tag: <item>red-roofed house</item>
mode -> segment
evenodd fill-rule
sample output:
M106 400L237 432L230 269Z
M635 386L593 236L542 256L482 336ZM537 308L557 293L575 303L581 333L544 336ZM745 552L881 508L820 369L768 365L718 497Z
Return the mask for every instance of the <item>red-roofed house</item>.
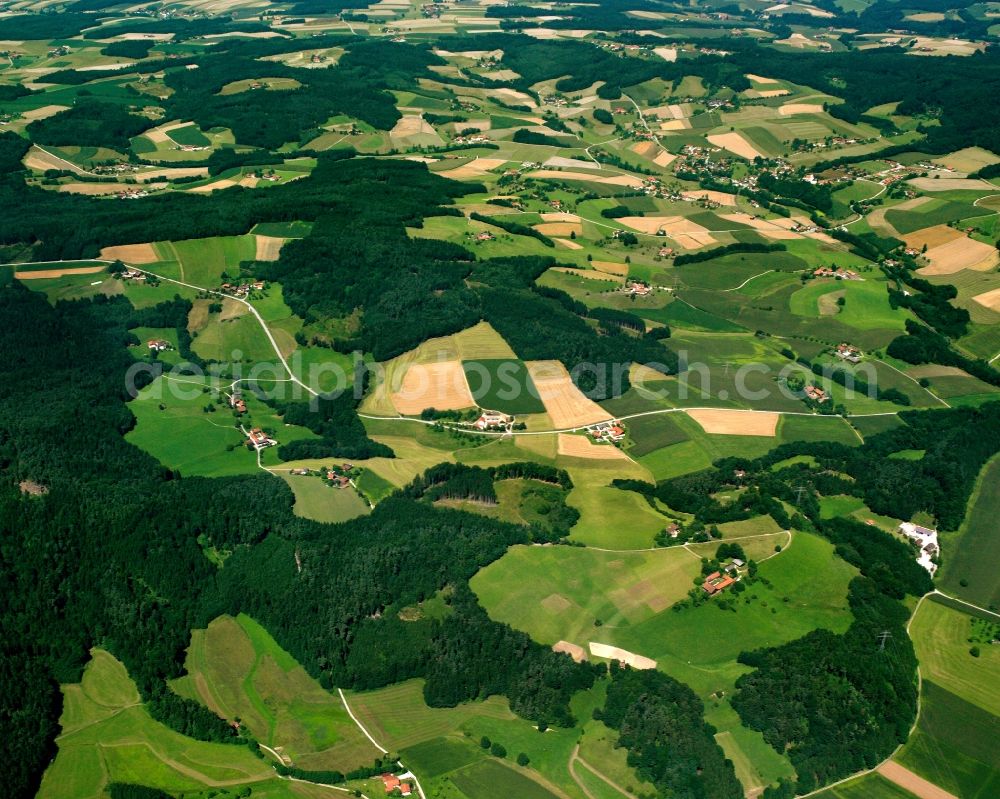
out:
M401 784L399 778L389 773L381 774L381 779L384 785L386 793L389 793L395 789L400 788Z

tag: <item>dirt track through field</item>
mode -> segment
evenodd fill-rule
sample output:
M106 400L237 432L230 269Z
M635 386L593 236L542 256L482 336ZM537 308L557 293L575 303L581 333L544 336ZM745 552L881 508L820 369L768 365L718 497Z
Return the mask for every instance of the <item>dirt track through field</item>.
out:
M912 793L920 799L959 799L954 795L928 781L897 763L888 761L880 766L877 770L879 774L908 791Z

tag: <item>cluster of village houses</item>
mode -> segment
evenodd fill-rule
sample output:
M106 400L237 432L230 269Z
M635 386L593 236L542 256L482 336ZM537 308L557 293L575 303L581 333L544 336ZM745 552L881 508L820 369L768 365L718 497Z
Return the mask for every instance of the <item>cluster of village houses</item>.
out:
M898 531L919 547L917 562L933 576L937 569L936 559L940 551L937 531L909 522L905 522L899 525Z
M240 299L245 299L249 294L251 290L260 291L264 289L266 285L264 281L258 280L251 283L231 284L227 282L222 284L219 290L223 293L233 296Z
M841 359L855 364L860 362L863 357L863 353L855 346L848 343L840 343L835 350L835 355Z
M513 423L515 417L498 411L489 410L485 410L472 425L479 431L498 430L508 431Z
M454 137L453 143L458 144L481 144L488 143L490 140L488 136L482 133L477 133L473 134L465 134Z
M744 561L734 557L722 570L713 572L706 576L702 584L702 590L710 596L713 596L720 593L740 580L740 571L745 565Z
M127 268L121 273L120 277L124 280L132 280L140 282L146 281L147 277L146 273L131 268Z
M624 293L632 296L643 297L651 295L653 291L652 287L648 284L637 280L629 280L620 290Z
M626 435L626 431L619 420L609 420L592 425L587 427L587 434L597 442L605 442L616 443L625 439Z
M380 776L387 795L397 790L401 796L410 796L415 790L412 782L407 780L408 774L397 776L390 773L385 773Z
M247 435L246 447L259 451L278 444L277 440L272 438L260 428L252 428Z
M152 352L162 352L171 349L171 343L163 339L154 338L147 341L148 349Z
M319 469L318 472L328 483L339 489L349 488L352 484L353 473L355 468L353 464L346 462L338 466L332 466L325 469ZM312 469L305 467L298 467L290 470L290 475L301 476L307 476L313 473Z
M840 280L862 281L863 279L856 271L833 266L831 267L818 267L812 273L814 277L831 277Z
M128 200L140 199L149 196L149 192L144 189L125 189L116 193L117 199Z

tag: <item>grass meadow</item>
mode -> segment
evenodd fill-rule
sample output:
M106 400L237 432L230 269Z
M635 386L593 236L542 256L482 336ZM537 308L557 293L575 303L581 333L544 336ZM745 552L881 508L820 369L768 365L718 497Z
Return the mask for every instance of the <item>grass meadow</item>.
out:
M979 642L980 655L974 658L970 653L970 640L976 640L975 629L986 624L952 608L931 600L924 600L910 624L910 633L920 664L922 677L944 687L960 698L1000 718L1000 646Z
M1000 736L1000 718L965 700L931 680L923 679L921 694L921 712L917 727L903 749L894 759L903 765L947 791L964 799L985 799L1000 795L1000 749L995 745Z
M369 763L379 754L351 720L338 696L325 690L251 618L241 615L235 618L226 615L213 621L206 630L194 630L185 662L186 675L170 683L179 694L198 701L226 718L240 718L257 739L287 756L296 766L310 770L333 769L347 771Z
M587 642L605 630L618 630L650 619L684 597L700 567L699 558L680 546L642 552L604 552L586 548L516 546L511 548L504 556L477 573L470 584L492 618L527 632L540 643L551 644L566 640L586 647Z
M1000 513L1000 456L990 461L980 474L963 523L957 534L947 534L942 542L945 554L940 581L945 590L963 599L983 607L996 609L1000 604L1000 581L995 564L1000 552L1000 538L997 534L996 521Z
M139 701L138 692L123 665L107 652L95 648L79 684L63 685L64 700L57 756L45 773L38 796L42 799L101 799L109 782L132 782L169 792L202 791L225 785L252 785L255 797L290 797L294 794L279 780L266 762L256 757L245 747L200 742L184 737L152 719Z
M368 503L352 488L340 489L327 485L325 481L311 475L301 476L283 475L295 495L294 514L321 522L334 523L346 521L371 512Z
M916 799L913 794L878 774L872 773L815 794L815 799Z

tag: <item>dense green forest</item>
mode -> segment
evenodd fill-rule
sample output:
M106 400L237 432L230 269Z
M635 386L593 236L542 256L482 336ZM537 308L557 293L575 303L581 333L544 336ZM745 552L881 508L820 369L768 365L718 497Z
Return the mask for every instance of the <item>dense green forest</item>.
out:
M691 689L660 671L648 670L637 671L627 667L613 667L604 708L594 714L611 728L619 731L619 745L628 749L628 761L640 775L664 791L664 795L684 799L741 799L745 791L735 775L732 762L727 759L714 737L715 729L704 723L704 704Z
M6 684L0 715L10 728L11 761L4 781L10 795L30 795L51 755L59 710L58 683L78 681L90 647L99 643L124 661L154 716L191 736L238 742L230 727L203 708L168 692L164 680L179 675L190 632L222 613L249 612L323 684L372 688L407 676L425 676L428 703L443 706L501 691L520 714L553 724L570 723L568 696L593 682L594 671L488 619L464 585L480 567L499 557L510 544L529 541L532 530L402 497L383 501L371 516L333 527L293 516L291 493L283 482L267 476L218 479L180 478L122 439L135 422L125 402L124 373L133 360L126 347L134 311L123 298L50 304L9 279L0 290L0 349L8 354L0 368L0 565L9 582L0 605L0 669ZM446 586L453 586L451 613L442 621L406 623L388 610L425 599ZM204 555L199 541L232 553L221 570ZM23 494L17 485L26 479L44 490L38 495ZM390 649L380 645L387 637L410 642Z

